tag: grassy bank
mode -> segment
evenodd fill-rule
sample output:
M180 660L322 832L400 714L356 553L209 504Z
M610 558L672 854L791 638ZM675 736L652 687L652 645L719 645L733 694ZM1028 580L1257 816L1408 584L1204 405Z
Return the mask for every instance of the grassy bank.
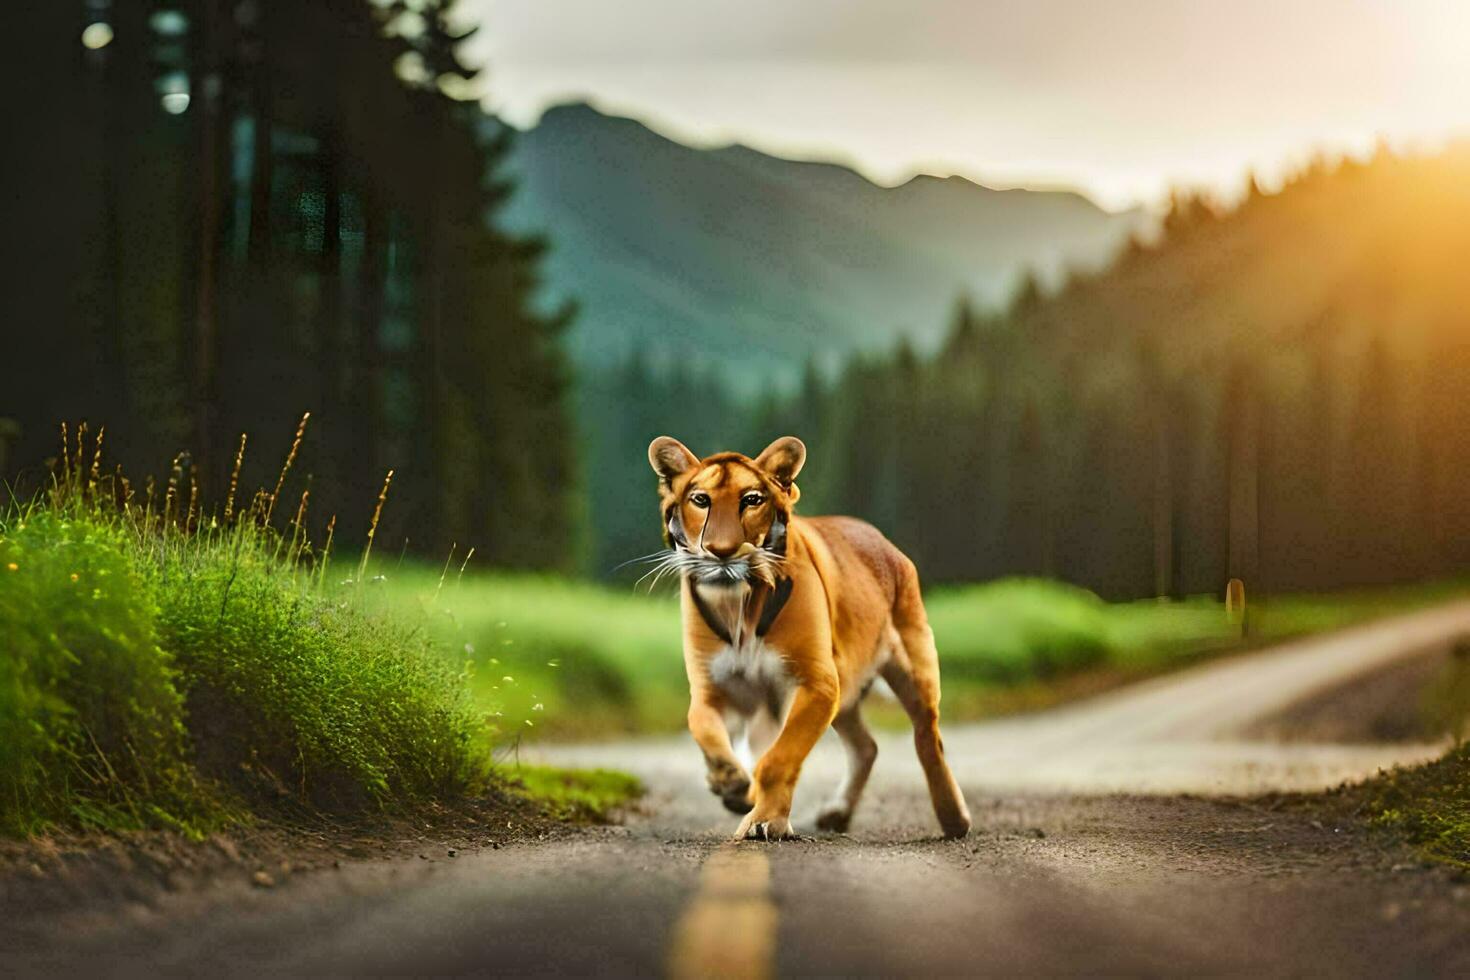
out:
M369 596L374 607L399 618L422 618L444 646L460 651L472 662L471 683L480 704L492 705L504 730L553 737L592 737L614 732L668 732L682 728L688 692L680 650L677 598L545 577L449 571L404 566L393 569ZM1067 693L1151 673L1215 653L1348 624L1444 598L1462 588L1455 585L1416 586L1323 596L1282 596L1252 611L1249 638L1229 620L1221 603L1205 596L1177 602L1106 603L1085 590L1043 580L1005 580L988 584L935 590L927 601L941 656L947 717L967 720L1044 703Z
M145 529L74 501L0 519L0 632L8 637L0 682L0 778L5 829L23 832L56 822L111 828L160 824L198 831L264 799L333 811L405 804L474 790L487 774L484 727L453 662L389 619L360 615L351 604L312 588L309 571L275 556L274 538L246 523L218 536Z
M1470 733L1470 644L1461 641L1430 694L1427 707L1454 739L1454 744L1442 758L1424 766L1388 771L1349 792L1374 825L1412 844L1429 860L1446 863L1470 874L1470 741L1465 740Z
M1449 864L1470 873L1470 746L1462 742L1439 760L1422 767L1396 770L1371 781L1365 789L1365 807L1373 825L1400 837L1416 847L1428 859Z
M139 499L123 481L97 477L98 463L67 465L48 499L0 511L0 832L23 835L54 827L111 830L160 827L198 834L264 813L406 812L427 803L466 798L503 781L492 764L492 750L505 733L495 720L494 699L472 695L466 654L447 649L414 618L402 619L374 605L366 583L376 577L370 554L331 569L329 531L319 546L307 539L306 494L281 518L265 493L240 512L205 518L176 479L158 499ZM606 776L573 778L535 771L523 785L565 812L591 813L637 788Z

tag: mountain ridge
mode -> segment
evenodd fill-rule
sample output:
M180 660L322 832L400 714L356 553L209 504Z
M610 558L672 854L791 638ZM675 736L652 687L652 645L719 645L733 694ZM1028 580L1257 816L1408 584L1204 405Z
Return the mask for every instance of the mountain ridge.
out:
M809 358L831 366L855 352L885 350L904 337L921 350L934 350L944 336L955 301L966 294L980 307L1002 306L1027 270L1054 284L1071 268L1096 269L1108 261L1140 221L1136 211L1112 215L1073 190L994 189L960 176L917 175L899 186L883 186L841 162L788 160L737 142L711 150L688 147L632 119L573 102L555 106L516 138L508 175L519 184L500 220L511 231L547 233L552 246L544 265L547 304L575 297L582 310L568 337L572 357L582 366L616 363L636 351L779 381L793 381Z

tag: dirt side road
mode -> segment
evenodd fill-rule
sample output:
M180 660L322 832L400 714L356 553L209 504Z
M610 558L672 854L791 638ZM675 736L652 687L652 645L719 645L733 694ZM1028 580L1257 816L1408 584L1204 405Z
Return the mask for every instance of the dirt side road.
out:
M1411 855L1367 840L1352 822L1331 812L1231 797L1321 787L1435 753L1436 746L1273 744L1249 737L1259 719L1470 634L1469 602L1197 668L1039 716L947 730L947 747L976 816L976 831L966 842L939 841L908 740L884 736L873 782L850 836L775 845L725 843L736 821L703 791L698 753L681 739L563 748L545 754L559 762L613 765L642 774L652 789L645 811L623 827L597 830L562 840L417 860L354 863L264 891L237 880L153 902L61 917L14 915L0 926L0 974L293 973L703 974L718 968L745 975L960 975L1017 973L1460 975L1470 974L1470 886L1418 865ZM840 774L841 752L824 743L805 771L796 816L807 817Z

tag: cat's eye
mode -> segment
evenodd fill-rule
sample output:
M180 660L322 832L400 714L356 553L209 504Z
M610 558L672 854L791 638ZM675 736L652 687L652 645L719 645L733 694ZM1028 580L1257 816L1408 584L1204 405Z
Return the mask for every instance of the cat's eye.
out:
M744 495L741 499L741 508L754 507L760 505L764 499L763 495L759 493L753 492Z
M710 506L711 500L707 493L697 492L690 496L690 502L702 509L706 509Z

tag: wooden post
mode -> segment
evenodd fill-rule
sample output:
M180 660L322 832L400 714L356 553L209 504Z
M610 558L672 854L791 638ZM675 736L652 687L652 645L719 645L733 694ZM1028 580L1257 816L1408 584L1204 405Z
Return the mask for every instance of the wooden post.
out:
M1234 625L1243 625L1245 617L1246 602L1244 582L1238 578L1231 578L1227 584L1225 597L1227 618Z

